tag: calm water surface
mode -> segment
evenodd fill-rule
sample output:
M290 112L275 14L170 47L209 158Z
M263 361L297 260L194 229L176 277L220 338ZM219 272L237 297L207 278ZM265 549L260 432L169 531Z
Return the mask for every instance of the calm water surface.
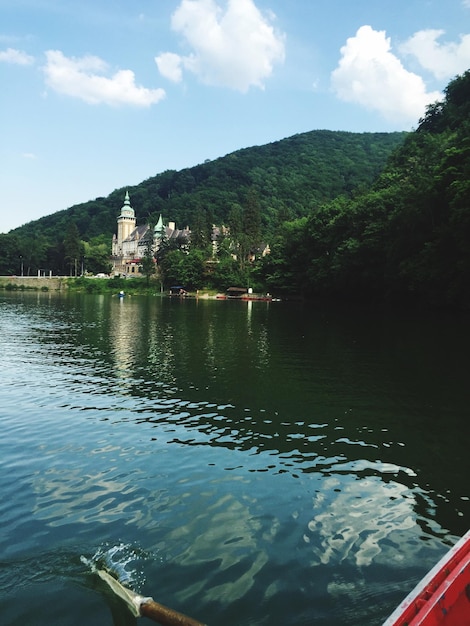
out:
M151 298L4 292L0 294L0 344L2 359L0 410L0 622L6 625L130 625L136 622L118 600L105 590L82 557L111 566L129 587L213 625L377 625L469 526L468 476L470 336L467 319L433 319L415 315L386 316L362 312L317 310L314 305L205 301Z

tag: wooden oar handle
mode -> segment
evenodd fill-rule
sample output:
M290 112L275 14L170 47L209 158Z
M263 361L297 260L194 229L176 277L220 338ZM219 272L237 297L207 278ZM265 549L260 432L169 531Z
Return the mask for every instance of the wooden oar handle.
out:
M205 626L202 623L174 610L167 607L148 598L146 601L140 604L140 614L159 623L163 626Z

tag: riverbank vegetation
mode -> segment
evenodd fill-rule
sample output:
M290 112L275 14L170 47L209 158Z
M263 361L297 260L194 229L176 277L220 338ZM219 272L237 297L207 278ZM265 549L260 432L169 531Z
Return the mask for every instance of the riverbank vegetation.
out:
M161 247L154 261L145 264L141 289L150 289L153 283L166 287L177 284L191 290L206 288L221 290L237 285L284 296L299 294L312 297L350 299L371 302L412 302L434 307L470 309L470 255L467 248L470 234L470 71L449 82L442 101L430 105L413 133L365 134L313 131L264 146L244 149L222 158L177 172L165 172L129 189L138 220L154 223L159 215L192 228L190 249L175 242ZM19 259L30 268L45 265L77 275L85 269L94 273L108 270L109 247L124 190L120 189L106 197L56 213L0 237L3 254L0 273L18 272ZM221 228L214 248L212 224L228 227Z

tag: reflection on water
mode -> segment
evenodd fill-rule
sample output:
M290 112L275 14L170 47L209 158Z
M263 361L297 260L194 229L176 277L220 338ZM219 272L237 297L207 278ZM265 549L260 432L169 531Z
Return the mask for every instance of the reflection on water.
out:
M350 312L338 313L282 303L226 302L130 297L6 294L0 297L0 341L7 377L2 377L0 518L2 522L3 583L22 575L19 563L42 559L37 577L26 577L28 593L39 601L45 586L54 595L53 581L59 574L55 554L74 554L72 568L63 567L75 582L79 555L120 554L119 546L138 546L150 558L141 558L133 580L146 593L212 624L378 624L424 572L466 528L469 510L467 486L467 359L469 339L464 321L397 318ZM94 623L88 619L97 598L79 596L83 612L60 623ZM0 611L12 619L15 612L11 599L1 595ZM25 606L21 620L31 624L31 615ZM98 624L108 623L100 611Z
M317 560L322 563L339 562L352 557L358 566L369 566L378 556L383 563L403 560L403 556L393 543L384 541L391 535L399 537L401 532L414 527L415 523L412 498L408 499L405 487L395 482L385 483L374 476L359 481L349 482L345 485L336 477L327 477L322 486L322 492L316 494L313 504L314 517L308 524L308 530L304 536L305 543L310 543L316 534L319 538L313 551Z

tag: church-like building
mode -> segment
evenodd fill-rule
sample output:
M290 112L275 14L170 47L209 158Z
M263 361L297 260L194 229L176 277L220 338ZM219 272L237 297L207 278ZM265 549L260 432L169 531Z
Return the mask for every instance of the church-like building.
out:
M126 191L124 202L117 220L117 234L113 234L112 247L112 262L114 275L140 275L140 262L149 248L155 253L163 240L177 239L181 238L189 242L190 236L190 228L176 229L174 221L165 226L161 216L153 229L148 224L136 226L135 212L130 203L129 193Z

